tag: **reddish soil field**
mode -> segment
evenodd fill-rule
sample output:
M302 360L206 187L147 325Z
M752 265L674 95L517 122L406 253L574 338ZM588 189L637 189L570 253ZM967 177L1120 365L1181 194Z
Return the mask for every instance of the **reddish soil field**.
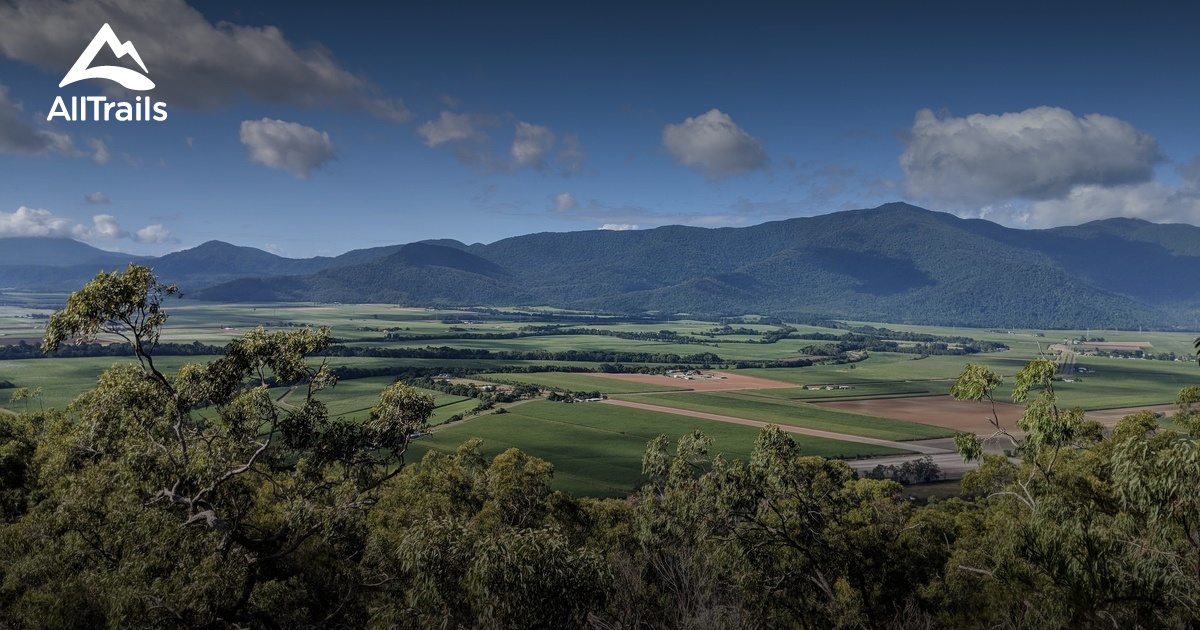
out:
M662 375L646 374L615 374L591 373L587 376L596 376L646 384L668 386L691 389L697 391L720 391L752 389L795 388L799 385L766 379L720 372L703 372L712 378L694 377L689 380Z
M823 406L881 417L910 421L983 435L991 435L995 430L990 423L991 407L986 403L977 403L970 401L958 401L949 396L923 396L918 397L811 403ZM1011 431L1016 431L1016 424L1024 410L1024 406L1010 403L996 402L996 411L1003 427Z

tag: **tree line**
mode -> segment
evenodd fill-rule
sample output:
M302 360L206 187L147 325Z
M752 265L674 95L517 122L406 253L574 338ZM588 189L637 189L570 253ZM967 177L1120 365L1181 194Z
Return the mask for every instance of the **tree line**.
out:
M11 360L40 358L50 355L63 358L100 357L136 357L136 351L132 343L124 342L103 344L98 342L61 345L49 353L43 351L43 345L39 343L29 344L23 340L18 344L0 345L0 360ZM204 356L219 355L225 353L225 347L206 344L197 341L192 343L175 343L165 342L157 344L155 352L161 356Z
M708 352L683 355L672 353L660 353L604 350L565 350L561 351L541 350L497 350L452 348L448 346L416 348L381 348L365 346L351 346L335 345L325 350L327 356L338 357L413 358L428 359L457 359L499 361L562 361L567 362L622 363L689 364L710 364L723 362L720 356Z

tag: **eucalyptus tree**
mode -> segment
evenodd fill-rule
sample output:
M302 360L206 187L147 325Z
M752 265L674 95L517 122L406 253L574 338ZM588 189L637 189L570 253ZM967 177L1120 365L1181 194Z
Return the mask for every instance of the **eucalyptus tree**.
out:
M67 342L84 343L102 334L122 337L132 345L138 363L113 366L63 413L41 417L32 462L36 503L1 535L7 566L0 595L11 617L26 625L156 625L353 623L362 608L354 605L363 587L356 560L366 539L366 519L383 485L401 472L411 435L424 427L433 406L432 398L399 384L386 388L365 423L332 417L316 394L337 382L324 361L313 359L332 344L328 329L254 330L231 342L220 358L166 372L155 363L154 350L167 319L166 300L178 295L177 287L161 284L147 266L130 265L125 271L101 272L51 317L43 340L46 353ZM287 405L276 400L282 387L294 390Z
M995 414L991 415L994 434L1009 441L1008 456L984 454L982 441L973 434L958 434L957 441L964 459L983 459L980 468L964 477L964 490L980 497L972 508L958 512L959 535L946 571L946 607L942 614L984 625L1022 627L1106 626L1117 627L1154 627L1182 625L1200 616L1200 529L1200 504L1194 492L1200 481L1200 454L1196 448L1193 405L1200 399L1200 388L1187 388L1181 395L1176 424L1190 429L1191 433L1164 430L1153 413L1143 412L1122 418L1111 431L1085 419L1082 408L1062 408L1054 389L1056 366L1052 361L1038 357L1016 374L1012 398L1027 405L1016 428L1001 427ZM987 368L969 364L952 391L955 398L992 403L1001 379Z

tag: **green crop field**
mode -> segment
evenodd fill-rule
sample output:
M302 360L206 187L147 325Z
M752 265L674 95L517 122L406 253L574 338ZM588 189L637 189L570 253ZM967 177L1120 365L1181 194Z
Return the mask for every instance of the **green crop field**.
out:
M131 357L89 357L85 358L52 358L0 361L0 381L8 381L19 387L42 388L42 395L29 403L29 409L48 408L64 408L80 394L94 387L100 374L115 365L137 365L136 360ZM160 357L155 360L156 367L164 371L174 371L184 364L205 362L217 358L208 356L174 357ZM0 407L23 412L26 407L24 403L10 403L11 390L0 388Z
M1200 384L1200 372L1195 363L1094 357L1080 357L1075 364L1093 370L1087 373L1070 375L1066 378L1078 379L1075 383L1055 382L1055 390L1064 405L1079 405L1087 409L1119 408L1128 406L1174 402L1180 390L1186 386Z
M344 416L365 419L370 409L378 403L380 391L396 382L395 378L390 376L357 379L340 380L334 387L321 391L317 396L326 404L331 416ZM435 409L471 400L473 406L478 402L463 396L455 396L432 390L417 388L417 392L434 397Z
M414 459L431 449L451 452L469 438L478 437L484 439L484 451L491 457L509 448L518 448L527 453L547 460L555 465L555 488L579 495L594 496L621 496L646 480L641 474L641 459L648 441L663 433L673 439L697 429L714 438L714 453L722 453L728 459L747 459L759 431L751 427L597 403L568 404L540 401L516 405L506 414L490 414L445 427L414 442L411 452ZM894 449L804 436L794 436L805 454L832 457L849 457L898 453Z
M953 436L953 432L943 428L843 411L797 402L759 396L752 390L734 392L719 392L660 394L636 397L637 402L775 423L889 440L907 440L936 438Z
M544 373L522 374L514 373L480 374L474 377L483 381L533 384L543 388L586 392L597 391L606 394L683 391L687 389L668 385L658 385L577 373L555 372L542 372Z

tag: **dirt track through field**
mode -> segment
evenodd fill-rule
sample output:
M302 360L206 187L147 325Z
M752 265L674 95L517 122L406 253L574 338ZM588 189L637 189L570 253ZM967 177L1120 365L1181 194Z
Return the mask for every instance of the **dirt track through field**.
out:
M926 454L941 454L949 452L945 449L907 442L900 442L780 424L703 412L680 409L630 401L609 399L604 403L645 410L666 413L761 428L773 424L785 432L885 447Z

